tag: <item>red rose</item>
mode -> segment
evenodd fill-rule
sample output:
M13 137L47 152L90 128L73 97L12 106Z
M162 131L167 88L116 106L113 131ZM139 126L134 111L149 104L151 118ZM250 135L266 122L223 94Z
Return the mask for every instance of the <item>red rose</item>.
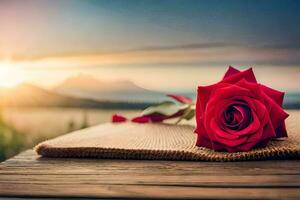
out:
M195 131L198 135L196 145L216 150L227 150L228 152L247 151L255 147L260 147L264 146L273 138L287 137L284 120L289 116L282 108L284 93L257 83L256 79L251 68L244 71L240 71L230 66L221 82L208 86L202 86L198 87L196 107L196 118L197 126Z

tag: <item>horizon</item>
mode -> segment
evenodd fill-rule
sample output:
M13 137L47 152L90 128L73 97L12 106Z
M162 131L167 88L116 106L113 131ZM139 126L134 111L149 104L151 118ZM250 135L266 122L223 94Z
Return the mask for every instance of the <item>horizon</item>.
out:
M170 91L162 90L158 90L146 88L141 86L130 80L126 79L120 79L110 80L100 79L95 76L91 74L86 73L80 73L78 74L73 76L69 76L54 85L46 87L42 85L37 84L33 82L28 81L24 81L17 84L6 86L1 86L0 84L0 89L10 90L13 89L17 88L21 86L32 86L40 88L46 90L55 92L56 89L60 87L64 87L66 83L70 83L69 80L73 86L73 87L79 84L84 82L85 83L92 84L96 82L102 83L108 86L107 89L109 89L108 85L111 84L115 84L115 86L121 86L122 83L126 83L127 85L142 89L146 91L151 91L155 92L169 94L167 93L181 94L185 94L189 96L191 96L196 95L196 94L195 90L189 89L191 90L168 90ZM286 94L290 95L299 94L300 96L300 91L296 90L292 91L285 91ZM82 85L87 89L89 89L87 85ZM103 89L103 85L99 88Z
M10 88L18 85L22 83L30 83L46 89L52 89L59 85L68 79L80 76L90 76L98 80L106 82L112 82L129 81L138 86L145 89L163 92L189 92L196 91L196 88L201 85L209 85L221 80L222 77L227 68L215 66L211 67L188 67L176 66L160 68L158 67L147 67L139 68L136 66L128 66L117 69L112 68L88 69L73 68L69 70L64 70L60 68L48 70L40 69L36 69L32 71L28 70L7 68L1 68L1 62L0 64L0 87ZM295 83L299 82L300 78L299 67L289 67L289 68L269 66L263 66L259 67L252 67L257 77L257 80L261 83L282 91L295 93L300 92L300 85ZM237 67L238 69L243 70L249 67ZM12 72L15 77L10 77Z

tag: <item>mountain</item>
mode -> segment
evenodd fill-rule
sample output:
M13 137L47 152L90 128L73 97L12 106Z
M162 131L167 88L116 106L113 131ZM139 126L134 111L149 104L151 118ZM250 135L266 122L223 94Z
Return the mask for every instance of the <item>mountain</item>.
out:
M43 107L83 107L96 108L115 109L113 108L120 109L128 109L126 108L135 109L142 109L150 105L146 103L136 103L136 104L124 102L120 102L98 101L89 99L73 97L65 95L55 93L55 92L44 89L31 84L24 83L13 88L0 88L0 106L33 106L38 107L36 106Z
M121 101L134 102L157 102L166 96L162 93L144 89L136 85L130 81L119 81L109 82L101 81L89 75L79 75L77 76L68 78L64 82L57 86L54 90L59 93L83 98L87 98L97 100Z
M79 99L58 94L41 88L34 85L24 83L17 86L13 88L0 88L0 105L3 106L64 106L87 105L97 105L96 101L87 100L83 99Z
M113 109L143 109L154 104L149 101L149 97L147 102L139 102L117 101L94 100L86 98L74 97L68 95L58 94L58 93L41 88L31 84L22 84L13 88L0 88L0 107L16 106L21 107L69 107L90 108ZM292 93L286 93L284 104L284 108L289 109L300 109L300 93L296 92ZM195 93L181 93L187 96L194 97ZM158 96L162 94L159 93L157 94L153 92L153 94ZM157 98L157 101L162 100ZM143 93L145 91L142 89Z

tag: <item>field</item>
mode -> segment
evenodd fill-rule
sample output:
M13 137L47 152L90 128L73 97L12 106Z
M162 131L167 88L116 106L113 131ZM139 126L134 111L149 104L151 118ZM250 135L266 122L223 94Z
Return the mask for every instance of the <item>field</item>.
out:
M4 160L25 149L30 148L42 141L48 139L79 129L98 124L108 122L111 120L112 114L117 113L123 114L129 117L133 117L140 112L136 110L124 110L120 111L114 110L89 109L67 108L5 108L1 110L2 118L0 121L0 161Z

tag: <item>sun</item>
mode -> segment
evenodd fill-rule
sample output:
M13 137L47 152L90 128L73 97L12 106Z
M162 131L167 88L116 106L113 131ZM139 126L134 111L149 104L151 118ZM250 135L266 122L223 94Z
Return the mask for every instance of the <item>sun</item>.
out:
M7 61L2 61L4 62L0 62L0 87L12 87L16 86L24 81L25 77L23 70L19 67L11 62Z

